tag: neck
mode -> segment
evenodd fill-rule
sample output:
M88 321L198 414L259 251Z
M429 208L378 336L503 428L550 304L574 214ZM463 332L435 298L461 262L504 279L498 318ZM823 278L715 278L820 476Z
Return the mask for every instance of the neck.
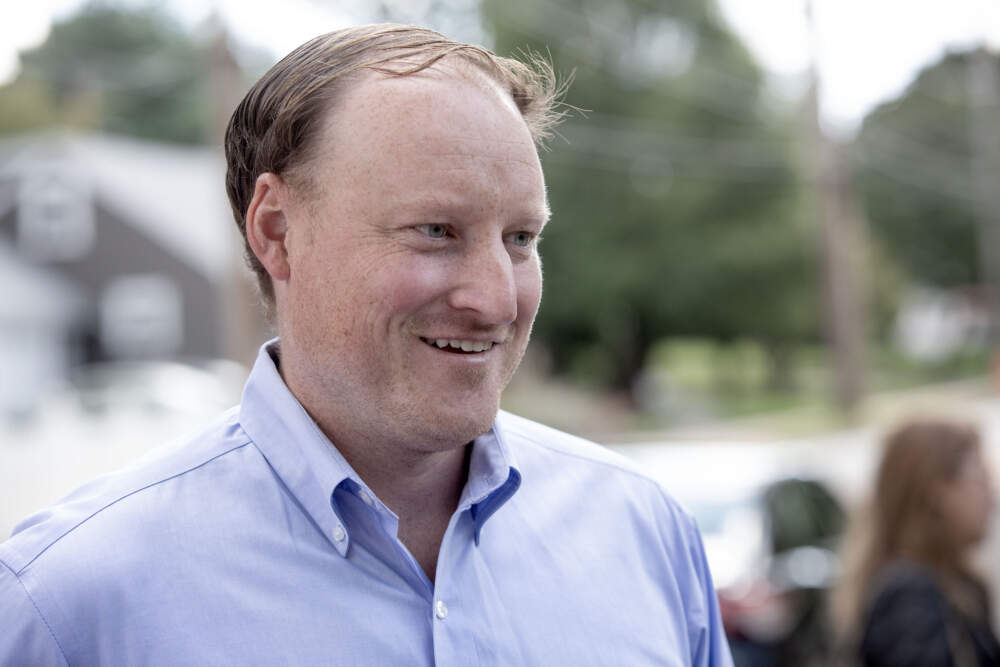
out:
M447 446L440 442L426 443L380 435L375 427L357 424L337 413L337 400L324 399L325 392L309 391L313 384L301 380L293 364L281 363L279 370L288 388L323 432L357 473L385 505L396 514L399 520L398 538L404 543L432 581L440 545L451 518L457 507L467 479L470 443Z
M471 443L461 447L435 452L414 452L399 448L374 446L371 442L362 443L360 448L338 439L331 438L347 461L384 504L398 516L398 539L405 545L433 584L435 578L436 564L441 545L452 516L457 508L468 476L468 465ZM329 437L332 431L323 429Z
M363 452L339 440L334 440L337 447L358 474L388 507L399 516L401 528L408 519L425 516L429 513L446 513L448 518L455 510L466 482L469 445L439 452L415 452L402 449L375 447L370 443L364 443Z

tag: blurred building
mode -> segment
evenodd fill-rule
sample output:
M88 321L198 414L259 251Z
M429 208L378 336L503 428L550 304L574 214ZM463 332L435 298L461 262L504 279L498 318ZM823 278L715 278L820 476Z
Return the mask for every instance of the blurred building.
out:
M989 345L990 327L990 303L982 289L972 286L963 288L939 289L913 286L908 289L902 300L896 317L895 338L900 350L909 357L919 361L931 363L941 361L965 349L987 349Z
M225 198L223 160L213 148L175 146L106 135L54 133L20 137L0 142L0 277L5 295L0 306L0 363L4 369L0 392L0 413L29 413L49 386L67 377L73 365L118 360L241 358L226 323L234 319L232 294L247 294L236 284L245 280L238 272L240 243Z

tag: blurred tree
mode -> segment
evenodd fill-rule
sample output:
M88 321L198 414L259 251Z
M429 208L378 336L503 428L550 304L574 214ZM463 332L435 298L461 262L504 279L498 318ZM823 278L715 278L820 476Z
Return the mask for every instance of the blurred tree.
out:
M209 79L209 47L182 30L171 18L151 7L129 8L94 1L69 18L55 24L44 44L21 54L22 70L16 80L0 90L0 132L9 133L62 125L179 142L205 142L210 136L212 118Z
M559 72L576 72L566 102L590 111L574 115L562 127L550 153L543 155L554 215L542 248L546 279L544 303L535 329L549 349L557 372L581 367L615 388L631 393L652 344L664 336L703 336L722 341L748 337L762 342L771 355L771 384L788 383L792 342L817 335L813 236L801 222L799 192L792 167L790 125L769 112L762 91L762 75L742 45L729 33L710 1L688 0L666 3L638 0L610 3L599 0L484 0L484 15L499 54L526 49L549 54Z
M49 93L48 87L40 81L35 79L20 78L13 83L0 88L0 134L20 133L59 123L64 113L56 107Z
M951 287L980 283L991 276L983 261L989 256L980 242L982 220L977 204L982 195L975 189L977 156L1000 135L1000 110L995 101L990 109L972 103L976 93L974 80L970 75L975 59L985 56L991 61L995 87L1000 87L1000 56L980 51L947 54L937 63L923 70L899 97L876 108L865 119L852 148L855 173L874 235L879 240L885 254L900 264L911 279L930 286ZM992 131L984 131L976 113L987 113L992 123ZM994 173L990 188L995 191L999 174Z

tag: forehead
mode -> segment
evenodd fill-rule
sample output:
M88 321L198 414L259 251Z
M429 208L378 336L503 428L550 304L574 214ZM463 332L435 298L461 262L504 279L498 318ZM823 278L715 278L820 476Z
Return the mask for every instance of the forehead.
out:
M382 150L420 145L429 150L473 140L495 149L507 145L511 154L531 155L537 161L533 140L527 125L510 95L493 79L474 65L455 62L448 64L439 63L417 73L401 76L395 76L369 71L359 73L326 116L320 138L322 149L337 153L341 149L368 146Z
M516 209L532 209L531 217L547 217L544 186L540 165L531 132L508 92L484 73L471 66L434 66L418 73L404 76L391 76L368 71L353 82L328 113L309 162L310 179L320 185L337 187L341 196L347 188L358 197L365 193L375 198L390 194L396 200L404 194L425 192L430 196L459 196L469 200L473 185L510 208L518 198Z

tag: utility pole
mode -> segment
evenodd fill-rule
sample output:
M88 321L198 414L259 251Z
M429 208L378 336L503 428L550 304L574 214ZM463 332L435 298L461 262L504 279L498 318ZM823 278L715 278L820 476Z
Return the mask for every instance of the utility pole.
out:
M979 276L989 313L989 340L995 344L1000 336L1000 89L1000 72L997 68L996 59L984 46L969 54L967 70L972 192L973 196L973 211L978 228L977 244L979 267Z
M804 107L805 145L804 164L812 192L811 200L819 216L826 331L833 357L836 401L841 410L849 416L854 414L864 394L864 363L866 336L866 306L863 292L866 279L865 225L853 194L850 176L841 148L825 135L821 125L819 101L819 79L814 45L809 89ZM815 45L816 40L811 0L806 0L806 12Z

